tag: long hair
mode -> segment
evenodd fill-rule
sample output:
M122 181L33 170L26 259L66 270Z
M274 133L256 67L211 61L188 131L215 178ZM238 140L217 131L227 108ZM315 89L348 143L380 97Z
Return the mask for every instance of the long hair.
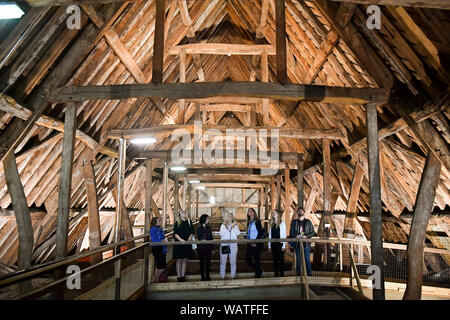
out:
M228 218L230 215L234 218L234 215L231 213L226 213L223 217L223 225L226 226L227 226Z
M248 230L250 222L250 218L249 213L251 209L254 213L254 220L255 222L258 218L256 212L254 208L249 208L247 212L247 230Z
M281 223L281 216L277 209L274 210L271 212L275 212L274 211L278 213L278 216L276 221L275 218L274 220L273 215L272 215L270 223L270 228L271 228L275 225L277 229Z
M175 222L179 224L177 225L181 225L181 220L180 213L183 212L186 214L187 213L183 210L179 210L179 211L175 216ZM187 221L187 216L186 219Z

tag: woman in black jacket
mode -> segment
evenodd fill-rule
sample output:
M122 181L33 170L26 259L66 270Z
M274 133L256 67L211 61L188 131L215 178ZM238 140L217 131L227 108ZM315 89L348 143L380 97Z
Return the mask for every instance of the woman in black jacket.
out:
M209 281L211 280L209 275L210 271L211 254L214 247L214 244L198 244L197 249L198 254L200 262L200 266L201 280L204 281ZM202 240L213 240L212 232L209 223L209 217L207 214L203 214L199 220L200 225L197 229L197 239L201 241Z
M260 266L260 257L261 251L263 247L263 243L247 243L246 261L255 271L255 277L260 278L263 272ZM264 230L260 221L257 217L254 208L249 208L247 215L247 239L264 239Z

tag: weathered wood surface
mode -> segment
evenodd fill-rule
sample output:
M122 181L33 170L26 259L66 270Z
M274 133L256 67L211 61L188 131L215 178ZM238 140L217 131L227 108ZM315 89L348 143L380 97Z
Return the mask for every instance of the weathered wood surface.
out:
M331 1L344 2L361 4L372 5L370 4L379 5L385 5L406 6L415 7L432 8L450 10L450 0L333 0Z
M376 300L384 300L385 296L384 287L384 269L383 248L382 225L382 208L381 197L380 174L380 165L378 137L377 105L372 103L367 105L367 124L368 128L367 141L368 164L369 170L370 200L370 218L371 234L371 258L372 264L378 266L380 273L380 278L381 288L373 288L373 298Z
M389 92L383 89L363 88L349 88L291 84L269 83L245 82L202 82L200 83L173 83L151 84L109 85L104 86L62 87L54 90L47 95L47 99L53 102L80 101L102 99L110 100L145 97L155 97L173 99L200 99L219 96L232 96L303 101L346 104L362 104L370 102L387 102Z
M424 244L426 232L436 193L436 189L438 185L441 168L441 163L431 152L427 158L421 179L417 195L408 243L408 272L407 287L403 299L408 300L420 300L422 295L423 262L424 256Z
M193 43L191 44L180 45L171 49L170 52L171 55L179 55L183 50L187 54L194 54L217 55L260 55L264 53L271 55L275 55L276 51L274 47L270 45L233 44L215 43Z
M74 156L75 134L77 125L76 110L77 108L76 103L72 102L66 105L65 120L65 125L63 141L62 162L60 174L60 178L58 198L58 210L56 236L56 259L61 259L65 257L67 253L67 242L71 202L72 173Z

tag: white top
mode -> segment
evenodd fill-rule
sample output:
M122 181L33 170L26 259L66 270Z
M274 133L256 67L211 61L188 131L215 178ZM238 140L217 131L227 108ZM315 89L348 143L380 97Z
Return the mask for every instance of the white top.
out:
M286 238L286 225L284 221L281 221L280 226L280 239ZM273 228L269 228L269 239L272 239L271 230ZM286 248L286 242L282 242L282 248ZM271 242L268 243L268 247L270 250L271 246Z
M240 235L240 231L238 226L236 224L230 231L223 223L220 228L220 232L221 240L236 240L238 239L238 235ZM230 246L237 247L237 243L230 243ZM224 245L229 245L227 244L221 244L221 246Z

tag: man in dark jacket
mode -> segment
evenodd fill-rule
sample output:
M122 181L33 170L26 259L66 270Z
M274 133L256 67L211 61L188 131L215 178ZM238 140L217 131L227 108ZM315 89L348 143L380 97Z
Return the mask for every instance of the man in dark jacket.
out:
M255 277L260 278L263 272L260 266L260 257L261 251L263 247L263 243L247 243L246 261L255 271ZM250 208L247 213L247 239L263 239L265 236L265 232L260 221L257 217L254 209Z
M298 219L294 219L291 223L289 238L299 238L307 239L312 237L316 235L311 221L305 218L305 212L303 208L300 207L297 209ZM307 273L310 277L312 273L310 259L310 242L303 243L305 258ZM291 242L290 245L295 249L296 257L296 267L297 275L300 276L300 248L298 242Z

